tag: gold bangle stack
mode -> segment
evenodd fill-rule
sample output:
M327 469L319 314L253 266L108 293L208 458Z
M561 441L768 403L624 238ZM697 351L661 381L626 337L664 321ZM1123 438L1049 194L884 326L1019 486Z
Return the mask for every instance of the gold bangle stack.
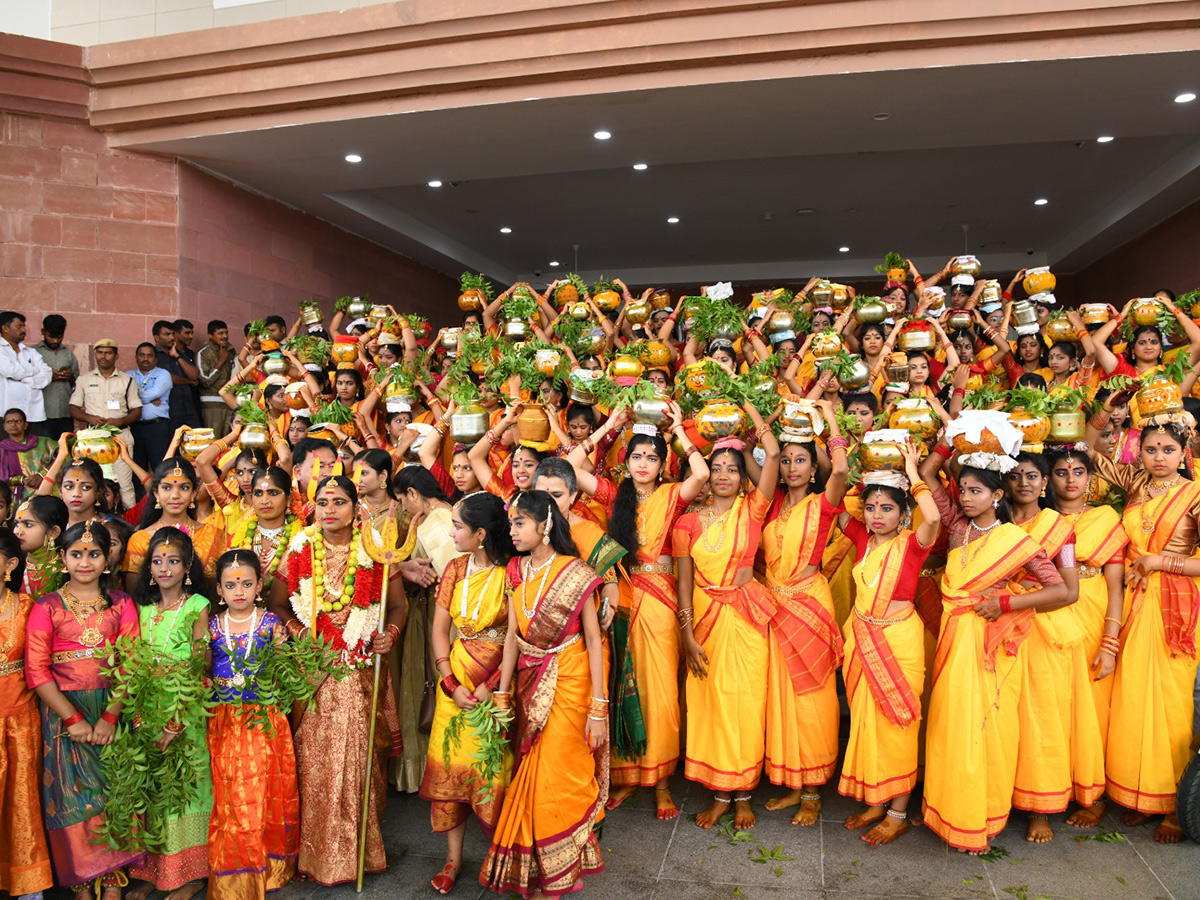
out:
M682 608L681 606L677 611L676 616L681 628L694 624L694 607Z

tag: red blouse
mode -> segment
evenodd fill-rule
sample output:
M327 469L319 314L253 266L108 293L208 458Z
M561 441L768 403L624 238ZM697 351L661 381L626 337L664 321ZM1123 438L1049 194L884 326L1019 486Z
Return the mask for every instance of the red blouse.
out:
M138 612L133 599L123 592L113 591L109 593L112 602L110 606L85 620L89 628L97 627L104 638L96 648L85 646L78 641L84 630L84 625L71 613L67 611L59 593L46 594L37 601L30 613L27 625L25 654L26 664L25 672L27 685L32 689L52 681L63 691L102 689L109 687L109 682L101 673L101 664L107 666L106 656L97 654L97 650L110 646L120 637L141 635Z
M914 602L921 570L932 549L922 546L914 533L910 533L901 565L901 569L891 600L905 602ZM856 546L856 562L861 562L865 556L869 545L870 533L861 521L852 517L843 532Z

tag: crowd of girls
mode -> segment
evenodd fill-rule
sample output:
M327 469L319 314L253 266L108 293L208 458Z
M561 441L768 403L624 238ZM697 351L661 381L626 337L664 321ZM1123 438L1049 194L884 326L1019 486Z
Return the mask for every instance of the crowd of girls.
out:
M957 850L981 854L1017 808L1031 843L1053 839L1052 816L1092 829L1116 803L1130 826L1154 817L1159 842L1182 839L1173 798L1191 752L1200 592L1200 492L1192 466L1200 329L1171 293L1061 316L1046 293L1021 302L973 277L957 259L926 281L911 263L893 268L882 296L820 307L831 286L814 278L801 292L770 291L737 308L723 284L676 303L653 289L635 297L620 280L591 292L576 278L540 292L518 284L493 300L479 278L463 297L467 331L445 329L432 340L418 317L383 315L348 323L336 367L290 349L276 366L270 342L256 343L223 396L239 412L231 433L203 441L181 430L163 463L146 473L112 440L145 489L128 510L100 467L66 436L3 510L0 619L0 781L0 890L33 896L55 884L110 900L161 892L187 900L204 886L214 898L261 897L297 876L330 886L386 868L383 810L395 790L423 798L448 851L432 887L449 894L468 865L463 846L473 818L489 843L477 878L494 892L561 895L604 868L595 829L639 788L652 788L657 819L676 818L678 775L706 789L695 824L755 827L754 791L765 781L778 786L764 807L809 827L834 790L862 804L844 823L873 845L889 844L921 822ZM186 762L187 792L152 787L145 826L154 848L103 840L110 750L133 740ZM129 647L197 680L212 709L147 735L124 709L146 699L113 687ZM278 709L248 673L310 640L333 653L308 702ZM1033 426L1054 414L1086 422L1086 434L1060 439ZM506 724L500 737L466 726L484 716Z

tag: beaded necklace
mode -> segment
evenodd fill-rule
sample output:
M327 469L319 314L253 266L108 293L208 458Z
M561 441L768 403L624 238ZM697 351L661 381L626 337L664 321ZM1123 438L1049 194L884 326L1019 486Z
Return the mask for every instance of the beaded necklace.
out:
M354 589L354 580L357 573L358 551L360 539L359 527L355 525L352 532L352 537L348 548L348 557L341 588L336 600L331 601L327 600L325 583L326 567L325 561L327 551L322 530L318 527L314 529L311 537L313 580L313 595L321 604L325 612L337 612L350 605ZM339 548L335 553L341 553Z
M977 526L972 518L968 524L964 537L960 566L963 571L975 560L985 547L992 532L1002 522L998 519L987 527ZM972 529L979 532L983 539L978 542L975 554L968 556Z
M257 608L252 608L250 619L232 620L235 624L242 624L248 621L252 623L247 633L246 652L241 654L239 646L232 638L229 629L231 618L230 612L226 610L222 629L227 651L231 657L231 668L233 668L233 660L239 659L243 660L243 665L234 669L234 673L231 680L236 687L240 688L245 684L246 678L242 670L250 663L255 635L259 624Z
M259 559L262 568L263 580L261 594L265 596L271 585L289 545L300 528L300 521L292 516L286 516L284 525L274 529L267 529L260 527L258 517L252 514L244 522L239 534L234 538L234 546L238 549L252 550ZM270 560L264 560L262 549L265 541L273 541L273 551Z
M498 569L495 565L488 566L491 571L479 596L476 604L468 620L469 592L469 584L473 574L483 571L483 567L476 567L474 561L474 553L468 555L465 578L463 582L460 615L463 620L473 622L477 620L484 598L486 597Z
M543 571L542 578L532 606L526 606L525 599L529 594L527 586L522 596L521 607L527 619L532 620L542 596L552 563L558 554L553 552L544 564L534 567L530 559L526 559L526 573L523 586L530 584L534 575L539 571Z
M180 614L187 601L187 597L181 595L180 603L174 608L174 615L166 632L166 639L160 648L154 640L154 629L165 620L166 610L161 604L161 600L155 604L155 612L151 617L145 638L156 650L165 650Z
M707 516L708 522L702 530L701 535L702 542L707 550L711 553L716 553L722 548L724 541L725 534L723 529L719 529L717 541L714 547L708 537L709 530L715 525L722 526L729 516L733 509L732 505L731 507L719 516L715 516L710 506L707 512Z

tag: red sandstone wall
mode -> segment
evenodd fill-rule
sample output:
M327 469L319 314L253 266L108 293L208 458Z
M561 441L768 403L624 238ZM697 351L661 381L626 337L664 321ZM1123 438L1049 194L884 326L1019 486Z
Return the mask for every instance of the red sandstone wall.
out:
M1073 280L1073 296L1083 302L1090 300L1114 303L1119 306L1131 297L1152 295L1155 290L1166 288L1180 294L1200 287L1200 201L1197 201L1148 231L1075 274Z
M450 278L309 215L247 191L185 164L179 168L180 221L179 242L181 314L202 329L210 318L224 318L237 334L246 322L276 312L291 322L301 300L320 299L327 312L332 309L332 299L342 295L367 293L374 299L392 303L397 309L427 316L435 323L447 325L456 314L457 283Z
M178 304L176 162L109 150L103 135L83 122L59 121L37 116L0 113L0 306L24 311L29 320L31 341L40 340L40 318L48 312L59 312L68 318L68 344L89 344L101 336L113 336L122 346L122 364L133 365L132 347L149 335L153 319L177 317Z

